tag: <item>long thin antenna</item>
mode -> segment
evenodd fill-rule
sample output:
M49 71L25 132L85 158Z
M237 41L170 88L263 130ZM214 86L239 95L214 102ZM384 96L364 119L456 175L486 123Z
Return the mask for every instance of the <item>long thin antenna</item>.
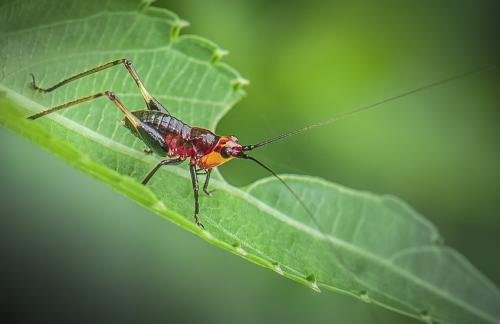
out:
M255 158L246 154L242 156L244 159L248 159L254 161L269 172L281 182L294 197L299 203L302 207L307 213L315 224L315 225L321 232L321 227L319 223L314 215L311 211L305 204L298 194L285 182L283 178L282 178L274 171L269 167ZM325 235L327 234L322 233Z
M263 141L257 144L243 146L243 151L249 151L268 144L302 133L311 129L319 127L336 122L353 115L369 110L386 103L400 99L409 95L427 90L444 84L459 79L475 74L500 67L500 64L494 64L480 67L463 73L439 80L417 88L402 93L368 105L357 108L338 115L324 121L305 126L290 132L282 134L272 138Z

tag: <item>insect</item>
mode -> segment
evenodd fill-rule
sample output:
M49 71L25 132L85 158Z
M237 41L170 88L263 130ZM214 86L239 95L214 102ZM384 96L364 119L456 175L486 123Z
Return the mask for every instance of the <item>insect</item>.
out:
M355 109L321 122L303 127L251 145L240 145L237 136L220 136L207 129L188 125L170 114L167 109L148 92L141 81L132 61L128 59L119 59L96 67L67 78L48 88L41 88L36 83L35 76L31 74L33 88L39 92L48 93L66 84L89 75L99 72L117 65L122 65L126 68L138 87L146 104L146 109L134 111L128 111L114 93L110 91L104 91L61 104L28 117L33 120L57 111L99 98L105 97L112 101L124 115L125 126L153 152L162 157L168 157L159 162L143 179L142 184L146 185L159 169L163 166L176 165L188 160L194 196L194 219L196 224L203 228L200 218L198 175L202 174L206 175L202 190L207 195L211 197L211 193L208 189L212 169L221 165L233 159L245 159L254 161L273 175L288 189L316 223L315 219L304 203L286 182L269 167L246 153L260 147L336 121L394 100L476 73L489 69L498 67L498 65L490 65L437 81L366 106Z

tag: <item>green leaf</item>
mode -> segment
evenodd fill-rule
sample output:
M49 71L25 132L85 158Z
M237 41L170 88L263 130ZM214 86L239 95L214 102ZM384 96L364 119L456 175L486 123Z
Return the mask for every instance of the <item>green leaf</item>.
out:
M420 215L398 199L350 190L316 178L288 175L284 177L315 214L320 227L312 221L294 198L274 178L263 179L244 189L233 187L217 176L211 184L217 190L213 198L201 198L202 221L206 227L205 232L194 225L192 189L186 166L163 168L146 188L138 182L160 158L144 155L142 143L118 123L123 118L112 104L102 99L54 114L33 122L24 118L30 114L63 102L105 90L113 90L130 110L143 108L144 104L136 86L123 67L116 67L68 85L48 95L37 93L29 86L29 73L35 73L42 86L48 86L70 75L112 60L125 57L133 60L146 86L173 114L189 124L214 129L218 121L243 95L244 79L232 68L219 61L225 51L201 37L180 35L180 29L187 24L171 12L149 6L147 2L110 0L106 1L68 1L62 10L60 0L24 1L8 0L0 8L0 123L46 148L78 168L101 180L140 204L218 246L316 290L323 288L349 293L367 302L377 303L395 311L429 322L456 323L500 323L500 293L496 287L457 252L445 246L436 229Z

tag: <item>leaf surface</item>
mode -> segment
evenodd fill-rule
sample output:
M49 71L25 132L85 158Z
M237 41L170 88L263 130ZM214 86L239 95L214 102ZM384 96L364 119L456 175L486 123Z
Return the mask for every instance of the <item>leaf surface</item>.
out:
M213 198L201 197L202 220L208 230L204 231L194 225L192 189L186 166L163 168L146 188L139 182L159 159L143 154L143 145L120 124L121 113L104 98L32 122L24 118L30 114L64 102L105 90L114 91L130 110L143 109L144 103L137 88L124 68L118 66L61 88L47 95L36 93L29 85L29 73L34 73L42 86L49 86L68 76L118 58L132 59L148 90L176 116L189 124L214 129L221 117L242 97L244 80L234 69L220 62L223 50L211 42L197 36L179 35L185 22L172 13L135 0L67 1L62 11L60 2L52 0L30 1L4 1L0 10L0 124L47 148L80 169L101 180L140 204L214 244L317 290L323 288L341 291L422 320L449 323L500 323L500 294L497 288L457 252L445 246L435 227L408 206L396 198L355 191L312 177L289 175L283 176L316 215L319 226L312 221L293 197L275 179L265 178L246 188L234 188L218 176L211 183L217 190Z

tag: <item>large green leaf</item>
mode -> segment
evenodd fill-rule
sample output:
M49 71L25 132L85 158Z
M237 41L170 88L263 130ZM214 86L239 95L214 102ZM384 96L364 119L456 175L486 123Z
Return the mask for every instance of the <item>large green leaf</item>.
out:
M210 41L194 36L180 36L179 31L186 24L172 13L135 0L69 1L62 6L59 0L5 1L0 8L0 123L47 148L80 169L96 177L137 202L214 244L317 290L322 287L349 293L362 299L423 320L447 323L500 323L500 294L498 289L458 253L444 245L436 229L420 215L398 199L350 190L316 178L290 175L283 176L314 212L319 224L315 224L291 195L274 178L264 179L244 189L233 187L218 176L211 184L218 190L213 198L201 197L202 220L206 227L205 231L195 226L192 219L193 207L191 184L185 166L164 168L146 188L138 182L159 158L143 154L143 145L116 121L121 120L120 112L104 98L33 122L25 119L27 115L65 101L105 90L114 90L128 108L143 108L143 102L134 83L121 66L66 86L48 95L36 93L29 86L29 72L37 75L42 85L50 85L67 76L114 59L125 57L133 60L147 87L172 113L188 123L213 129L221 117L241 98L244 81L235 70L220 62L223 51Z

